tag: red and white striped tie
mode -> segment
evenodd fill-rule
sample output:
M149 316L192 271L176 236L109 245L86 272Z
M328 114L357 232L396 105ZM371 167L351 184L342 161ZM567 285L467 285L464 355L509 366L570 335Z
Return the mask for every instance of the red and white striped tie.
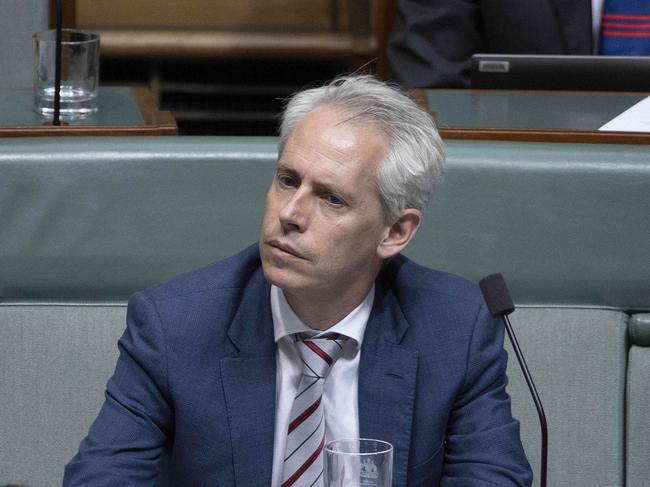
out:
M310 338L303 334L296 336L296 346L303 364L302 375L295 399L291 410L283 468L283 478L282 487L297 486L321 486L323 482L323 451L325 439L325 421L322 400L324 381L339 354L347 337L333 333L316 338Z

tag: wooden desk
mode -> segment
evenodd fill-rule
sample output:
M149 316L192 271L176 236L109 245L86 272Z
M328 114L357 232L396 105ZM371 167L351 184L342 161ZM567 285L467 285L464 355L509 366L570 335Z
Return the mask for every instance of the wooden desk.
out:
M434 116L438 124L441 136L446 139L499 140L552 142L638 144L650 144L650 132L626 132L598 131L599 127L648 96L641 93L535 91L521 90L481 90L435 89L431 90L413 90L408 94Z
M57 126L45 125L46 119L35 112L33 108L33 95L31 89L0 90L0 137L68 136L112 135L178 135L177 123L169 112L158 110L151 94L145 87L101 87L98 96L98 112L92 116L70 122L66 125Z

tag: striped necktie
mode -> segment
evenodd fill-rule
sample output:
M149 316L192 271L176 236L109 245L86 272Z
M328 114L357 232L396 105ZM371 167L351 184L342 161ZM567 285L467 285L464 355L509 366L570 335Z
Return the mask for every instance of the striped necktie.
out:
M338 357L347 338L336 333L332 333L312 339L304 334L297 335L295 343L303 365L302 375L290 414L290 422L287 434L286 450L283 467L282 487L297 486L319 486L323 484L323 457L322 452L325 441L325 420L322 400L324 383L332 365Z
M639 56L650 55L650 0L604 0L601 26L600 55L635 55Z

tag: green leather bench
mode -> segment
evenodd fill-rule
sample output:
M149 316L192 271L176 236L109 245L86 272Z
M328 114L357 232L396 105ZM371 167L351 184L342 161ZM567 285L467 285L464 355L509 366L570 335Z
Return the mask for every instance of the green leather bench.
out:
M132 291L231 254L257 239L266 190L273 173L277 142L274 138L150 137L0 139L0 483L19 483L35 487L61 484L64 464L70 459L103 401L103 389L117 358L116 341L124 329L125 303ZM453 141L448 143L448 174L407 254L424 265L455 272L475 281L492 272L503 272L518 308L511 317L546 409L549 425L549 487L646 487L650 478L650 382L650 148L633 146ZM512 353L509 386L515 415L521 420L524 445L535 470L539 464L539 431L536 414Z

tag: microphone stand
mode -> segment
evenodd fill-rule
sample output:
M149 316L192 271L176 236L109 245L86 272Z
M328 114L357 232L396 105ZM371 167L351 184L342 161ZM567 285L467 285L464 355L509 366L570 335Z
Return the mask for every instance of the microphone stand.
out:
M482 292L491 314L495 318L500 316L504 323L510 341L532 397L539 417L541 432L541 446L540 487L546 487L547 483L548 434L548 430L546 418L542 403L513 329L508 315L514 311L514 306L502 275L498 274L492 274L482 279L479 283Z
M61 57L62 47L62 0L56 0L56 28L55 51L55 80L54 101L53 126L60 126L60 102L61 80L61 67L62 61Z

